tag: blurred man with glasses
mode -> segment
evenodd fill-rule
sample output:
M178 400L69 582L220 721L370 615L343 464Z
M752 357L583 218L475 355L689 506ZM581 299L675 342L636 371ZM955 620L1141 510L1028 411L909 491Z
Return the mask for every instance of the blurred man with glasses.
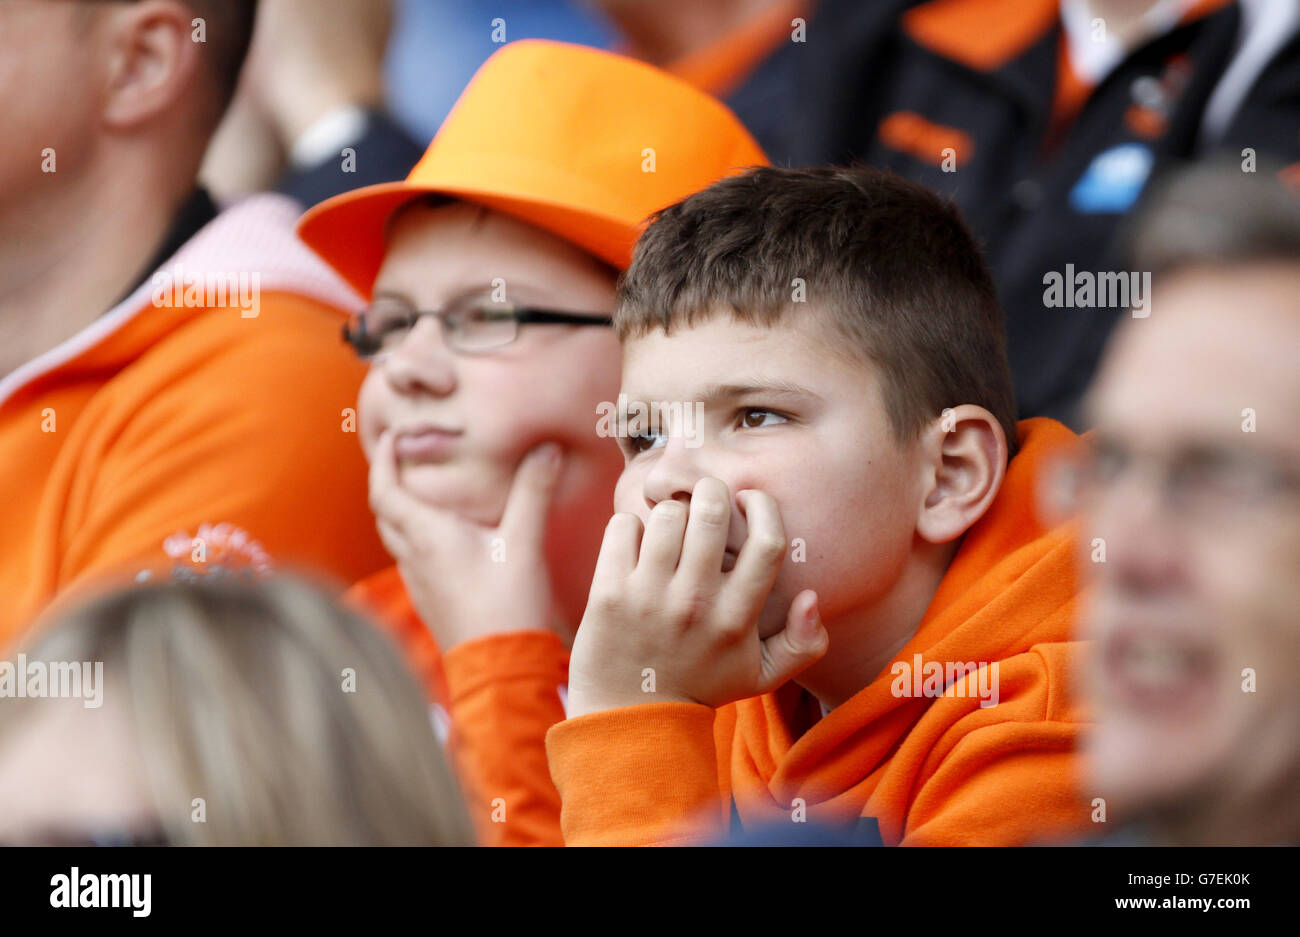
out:
M1154 275L1150 318L1130 319L1116 335L1087 401L1096 435L1067 478L1081 510L1081 562L1093 580L1084 629L1094 648L1087 676L1098 721L1090 750L1089 798L1103 799L1106 821L1125 830L1118 840L1171 844L1275 844L1300 842L1300 470L1300 200L1264 174L1244 174L1233 168L1188 173L1166 188L1136 230L1132 267Z

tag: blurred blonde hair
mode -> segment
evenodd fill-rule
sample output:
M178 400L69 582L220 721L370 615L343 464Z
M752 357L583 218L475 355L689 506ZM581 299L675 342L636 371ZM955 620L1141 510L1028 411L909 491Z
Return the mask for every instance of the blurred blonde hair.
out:
M123 693L161 827L169 842L179 845L473 845L472 828L457 785L433 731L426 697L387 636L304 581L285 577L245 581L226 577L142 585L119 591L53 616L27 651L27 659L103 661L108 693ZM200 796L205 802L206 823L191 821L191 801ZM9 724L24 710L6 706Z

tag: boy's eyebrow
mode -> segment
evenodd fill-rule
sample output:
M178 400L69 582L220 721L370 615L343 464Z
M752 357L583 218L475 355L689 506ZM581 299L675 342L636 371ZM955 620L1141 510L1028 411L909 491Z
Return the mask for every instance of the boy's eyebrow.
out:
M821 395L810 389L789 381L781 379L759 380L741 384L707 384L687 402L694 403L699 402L709 406L732 399L754 395L800 396L819 400L823 399ZM648 406L653 403L659 405L672 402L650 395L624 391L619 394L624 409L634 404Z
M731 399L759 394L775 394L787 396L800 396L813 398L818 400L822 399L820 395L808 388L783 379L758 379L744 384L710 384L703 387L699 400L707 405Z
M448 292L440 305L488 295L494 291L491 281L480 284L470 284L462 286ZM413 306L417 305L408 292L395 289L376 290L371 299L393 299ZM520 279L509 284L512 289L517 288L528 294L536 295L542 292L542 287L532 281Z

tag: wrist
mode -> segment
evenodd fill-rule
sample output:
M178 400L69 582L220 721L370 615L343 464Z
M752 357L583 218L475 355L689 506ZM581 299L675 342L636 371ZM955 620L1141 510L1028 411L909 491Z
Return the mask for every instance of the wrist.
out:
M680 694L649 691L630 693L626 691L614 691L608 688L584 687L574 680L571 672L570 679L567 712L569 718L622 708L653 703L689 703L699 705L698 701Z
M304 126L296 127L288 148L290 161L295 168L302 169L311 168L341 155L343 149L360 141L366 132L369 119L367 109L350 103L327 108Z

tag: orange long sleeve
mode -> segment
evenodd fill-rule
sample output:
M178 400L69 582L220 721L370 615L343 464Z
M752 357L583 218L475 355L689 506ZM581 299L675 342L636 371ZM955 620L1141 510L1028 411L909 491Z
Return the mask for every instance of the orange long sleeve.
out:
M452 726L451 747L483 845L562 845L559 794L550 778L544 742L548 728L566 718L560 694L567 681L568 655L558 638L549 632L521 632L491 636L456 646L442 657Z
M643 704L588 714L556 725L546 737L552 777L563 798L562 822L565 844L607 846L684 844L721 835L726 814L720 796L714 730L714 710L703 705L676 702Z

